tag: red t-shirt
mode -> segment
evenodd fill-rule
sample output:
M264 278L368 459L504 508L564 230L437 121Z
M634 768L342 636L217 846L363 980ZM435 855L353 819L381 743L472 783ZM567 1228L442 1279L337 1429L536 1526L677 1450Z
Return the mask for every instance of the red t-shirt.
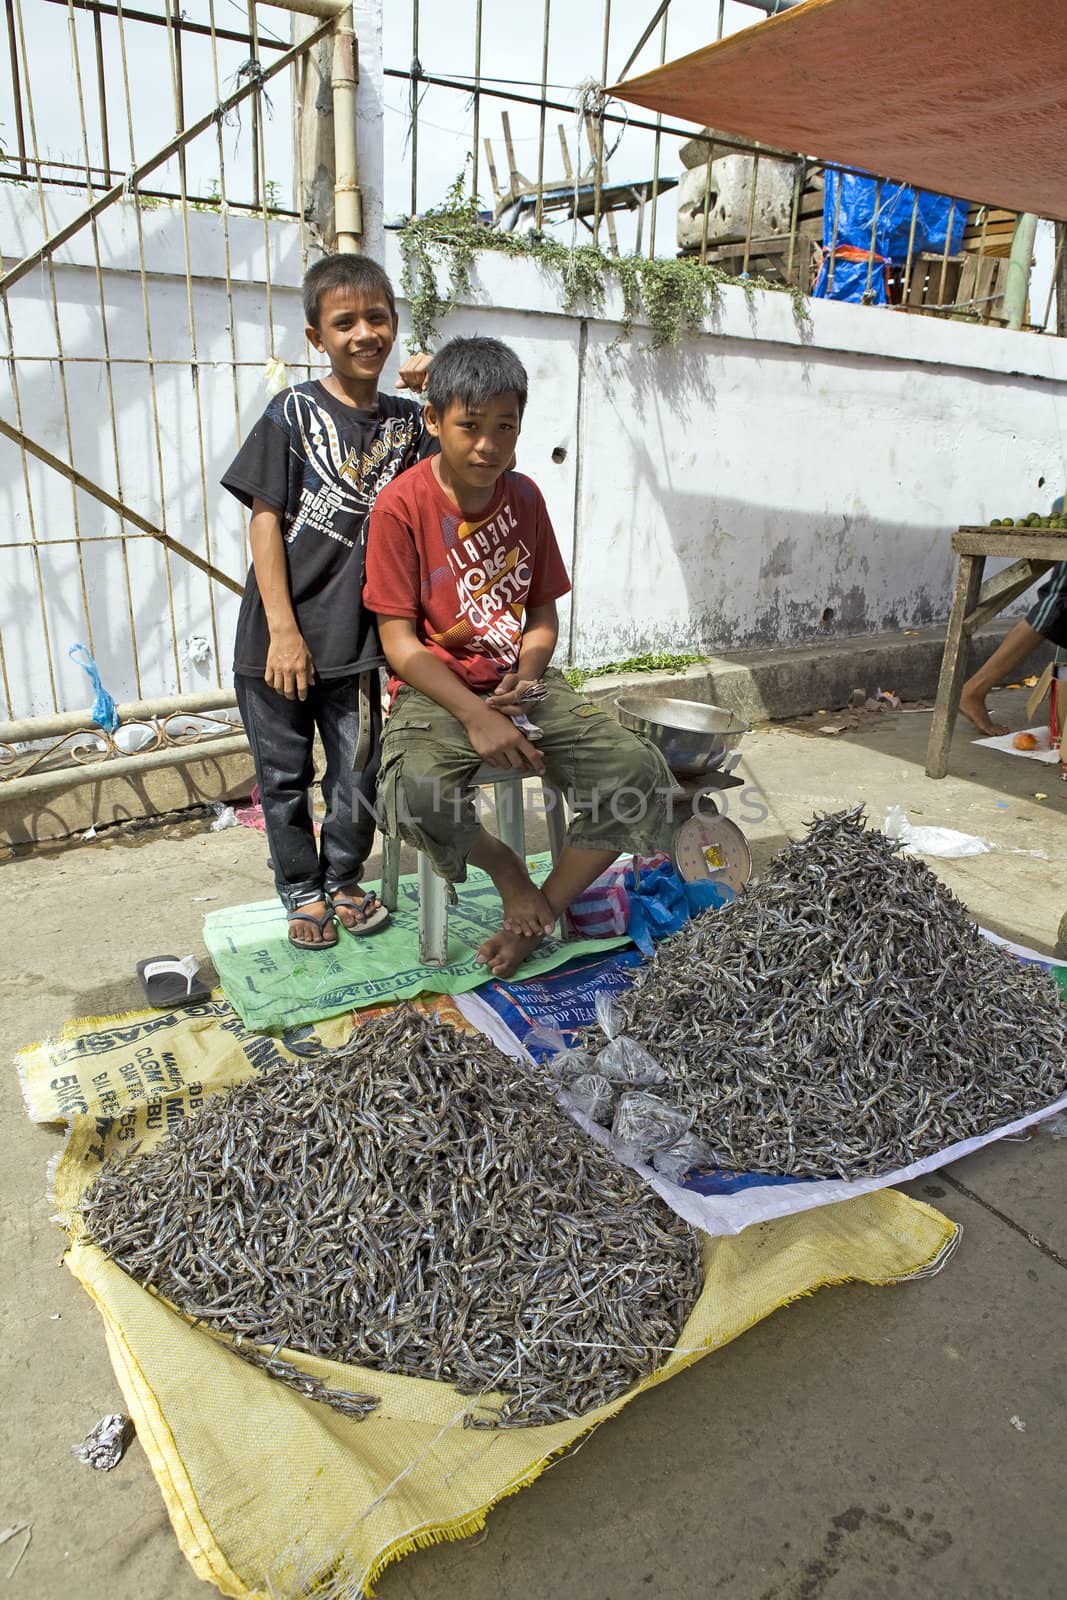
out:
M439 486L429 458L399 475L378 494L369 519L364 606L381 616L414 618L418 637L478 694L492 691L503 676L517 666L525 610L559 598L571 588L542 495L531 479L509 470L500 477L495 498L483 514L469 520Z

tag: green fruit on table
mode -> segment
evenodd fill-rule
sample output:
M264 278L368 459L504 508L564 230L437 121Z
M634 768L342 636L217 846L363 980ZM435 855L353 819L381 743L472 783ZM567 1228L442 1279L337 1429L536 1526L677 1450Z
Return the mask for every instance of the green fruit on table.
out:
M1010 527L1014 526L1014 519L1011 517L1002 518L1002 526L1006 527Z
M990 527L999 527L1002 525L1000 519L993 519L989 524Z

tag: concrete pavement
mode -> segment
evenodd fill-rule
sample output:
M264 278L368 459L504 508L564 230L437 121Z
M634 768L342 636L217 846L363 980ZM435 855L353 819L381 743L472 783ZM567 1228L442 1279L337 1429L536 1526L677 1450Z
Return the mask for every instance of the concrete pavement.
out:
M427 1551L388 1571L378 1587L383 1600L559 1600L633 1600L644 1595L735 1600L1051 1600L1067 1592L1067 1546L1062 1533L1062 1456L1067 1424L1063 1331L1067 1317L1066 1142L1043 1132L1025 1144L995 1146L916 1185L913 1191L964 1224L963 1244L941 1276L908 1287L830 1289L781 1312L636 1404L491 1516L487 1538ZM0 1171L0 1227L5 1263L2 1336L7 1460L0 1497L0 1525L31 1521L34 1540L6 1592L33 1600L190 1600L207 1593L180 1555L142 1451L136 1442L114 1473L92 1473L69 1452L106 1410L121 1408L96 1311L58 1261L64 1244L44 1198L46 1161L59 1147L59 1132L27 1123L13 1071L2 1080L6 1147ZM262 896L268 891L263 836L240 828L214 834L199 820L10 858L2 867L7 914L0 982L5 1054L77 1016L140 1008L135 961L164 949L200 951L203 911ZM922 775L927 713L889 713L837 738L777 724L745 741L748 804L742 820L759 862L802 829L812 812L863 801L875 817L891 802L998 843L989 856L933 865L982 922L1022 942L1050 949L1067 897L1063 871L1067 790L1055 769L974 749L958 730L950 777L935 784ZM996 696L997 713L1023 726L1022 693ZM0 1550L5 1573L17 1545Z

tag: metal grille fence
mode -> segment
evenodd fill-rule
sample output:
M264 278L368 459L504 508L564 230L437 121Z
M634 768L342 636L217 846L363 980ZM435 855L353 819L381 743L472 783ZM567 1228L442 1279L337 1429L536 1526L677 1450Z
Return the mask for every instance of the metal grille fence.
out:
M0 88L3 360L6 392L0 392L0 550L5 579L0 625L0 680L10 723L0 729L0 774L5 794L50 770L53 758L124 754L106 736L81 734L68 707L86 704L86 680L67 657L74 643L87 645L116 699L133 700L149 724L149 752L172 759L201 734L226 731L217 718L171 724L173 714L233 703L227 682L236 603L248 559L241 508L224 506L217 478L267 397L263 380L278 369L278 327L302 326L298 291L310 248L331 236L332 219L302 183L316 138L304 125L330 74L329 54L346 28L351 94L351 14L328 0L309 0L318 17L291 20L218 0L134 10L99 0L6 0L7 84ZM39 736L53 742L44 754L17 748Z
M721 0L716 11L697 0L650 0L647 9L612 0L577 8L546 0L523 9L483 0L457 0L444 27L438 9L416 0L395 0L386 13L387 107L395 165L387 212L407 218L440 203L458 170L483 205L483 219L491 228L539 230L564 242L594 242L608 253L632 252L651 258L686 254L738 276L758 277L810 291L825 253L831 294L839 257L840 184L829 230L824 225L824 166L806 157L635 110L605 96L602 87L706 44L717 22L718 36L759 21L752 11L773 14L798 0ZM1001 325L1016 215L976 199L954 201L942 251L928 252L916 243L916 197L906 258L885 271L888 302L904 310ZM1039 263L1025 325L1040 331L1065 332L1063 305L1054 313L1056 281L1063 283L1063 229L1048 222L1039 233ZM865 253L868 294L883 265L875 244L876 220ZM950 241L966 209L962 247L951 251ZM888 177L876 179L875 212Z

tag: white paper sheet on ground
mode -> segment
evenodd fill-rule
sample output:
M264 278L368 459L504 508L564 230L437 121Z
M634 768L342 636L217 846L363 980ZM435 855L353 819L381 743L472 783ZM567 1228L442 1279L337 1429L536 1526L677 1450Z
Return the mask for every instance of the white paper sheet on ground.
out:
M834 1203L910 1181L967 1156L988 1143L1018 1134L1067 1107L1067 1092L1047 1106L981 1136L960 1141L902 1169L874 1177L851 1180L820 1180L747 1189L731 1195L704 1196L673 1184L646 1165L628 1159L620 1153L608 1130L571 1111L572 1118L590 1135L641 1176L679 1216L712 1236L735 1234L756 1223ZM473 1025L492 1039L505 1054L528 1062L529 1058L518 1039L495 1012L474 991L455 998L459 1008ZM982 930L984 935L1023 959L1066 965Z
M1038 742L1034 750L1020 750L1013 747L1013 741L1018 735L1014 732L1005 735L979 738L973 741L975 744L1000 751L1009 755L1035 760L1048 764L1059 764L1059 747L1051 747L1048 724L1025 730L1032 734Z

